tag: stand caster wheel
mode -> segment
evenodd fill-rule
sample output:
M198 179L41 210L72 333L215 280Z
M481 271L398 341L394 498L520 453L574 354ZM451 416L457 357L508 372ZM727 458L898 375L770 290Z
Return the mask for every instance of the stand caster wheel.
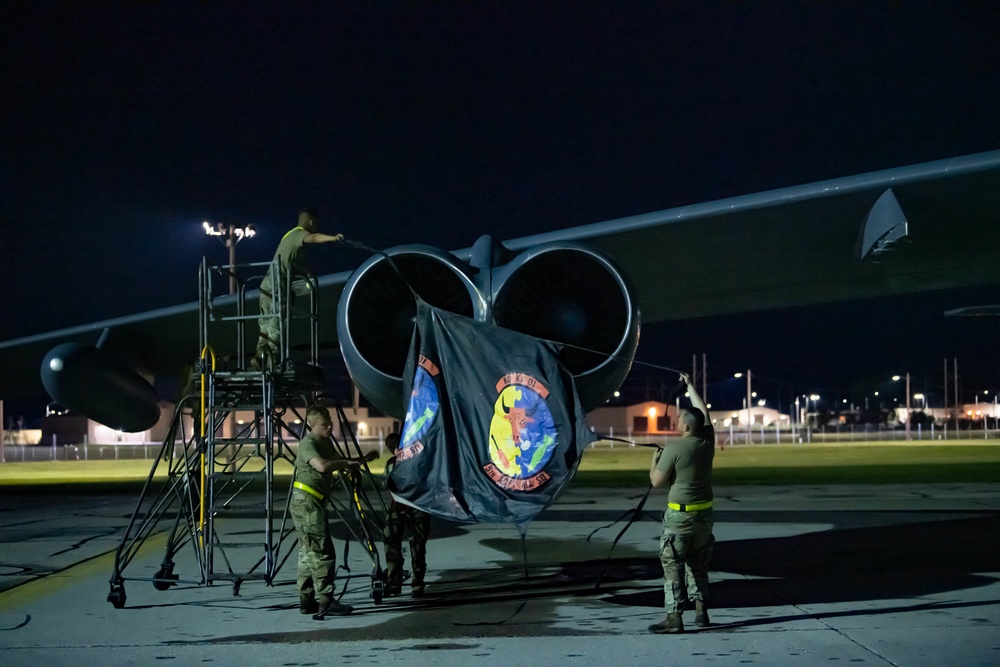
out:
M176 580L178 580L179 576L173 573L173 564L161 566L154 576L153 586L157 590L164 591L175 585Z
M124 586L120 584L112 585L111 589L107 597L107 601L111 603L117 610L125 607L127 597L125 591Z

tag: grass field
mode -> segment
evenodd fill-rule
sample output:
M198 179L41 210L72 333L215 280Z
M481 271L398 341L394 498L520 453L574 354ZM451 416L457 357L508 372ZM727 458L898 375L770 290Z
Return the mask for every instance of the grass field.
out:
M873 443L739 446L716 451L714 478L715 485L933 483L960 482L1000 482L1000 444L957 440L942 444ZM74 485L76 490L137 490L148 476L152 461L140 460L115 461L67 461L10 463L0 464L0 488L30 490L34 487ZM648 468L652 450L644 447L621 446L613 448L598 447L586 452L573 484L587 486L643 486L648 483ZM276 474L289 475L288 464L276 466ZM383 462L372 463L373 472L381 472Z

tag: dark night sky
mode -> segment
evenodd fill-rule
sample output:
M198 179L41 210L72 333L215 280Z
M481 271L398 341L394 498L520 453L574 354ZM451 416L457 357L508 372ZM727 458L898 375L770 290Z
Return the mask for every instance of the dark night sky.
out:
M198 227L203 219L255 224L260 236L239 246L240 260L265 260L303 205L320 209L323 227L379 247L414 241L461 249L486 232L502 239L762 190L1000 148L1000 4L986 2L750 3L284 3L10 3L0 4L0 340L194 300L197 264L203 255L223 262L225 249ZM749 366L792 392L868 385L892 367L941 384L942 357L958 356L969 381L1000 389L1000 367L990 349L999 321L941 319L944 307L1000 302L1000 290L986 290L658 325L646 329L638 359L665 365L689 364L691 352L708 352L711 374ZM351 268L364 259L348 250L313 251L312 266L322 273ZM633 386L648 382L638 371Z

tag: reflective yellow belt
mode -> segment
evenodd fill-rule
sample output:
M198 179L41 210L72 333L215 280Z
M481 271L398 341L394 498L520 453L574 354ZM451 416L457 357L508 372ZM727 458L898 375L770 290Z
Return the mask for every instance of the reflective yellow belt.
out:
M708 501L704 502L691 504L668 503L669 508L677 511L688 512L698 511L710 508L713 506L713 501Z
M324 500L325 496L314 489L298 481L293 482L293 487L297 489L301 490L315 497L321 501Z

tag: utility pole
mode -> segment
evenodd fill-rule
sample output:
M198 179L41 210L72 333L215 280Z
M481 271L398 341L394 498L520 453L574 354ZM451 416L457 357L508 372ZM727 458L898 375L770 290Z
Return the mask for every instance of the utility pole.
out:
M701 395L704 402L708 405L707 386L707 354L703 352L702 355L702 372L701 376L702 384L702 390Z
M747 371L747 435L747 444L751 444L751 411L752 403L751 374L750 368Z
M958 418L959 404L960 400L958 390L958 383L957 356L953 360L953 377L954 389L953 398L955 407L953 413L955 417L956 435L957 437L959 432L958 425Z
M948 367L947 358L944 358L944 403L945 413L947 416L949 409L948 379ZM945 434L947 434L947 430L945 430ZM945 423L947 426L947 419Z
M909 371L906 374L906 413L905 436L907 441L911 440L911 414L910 410L911 406L910 385L910 381L911 377Z

